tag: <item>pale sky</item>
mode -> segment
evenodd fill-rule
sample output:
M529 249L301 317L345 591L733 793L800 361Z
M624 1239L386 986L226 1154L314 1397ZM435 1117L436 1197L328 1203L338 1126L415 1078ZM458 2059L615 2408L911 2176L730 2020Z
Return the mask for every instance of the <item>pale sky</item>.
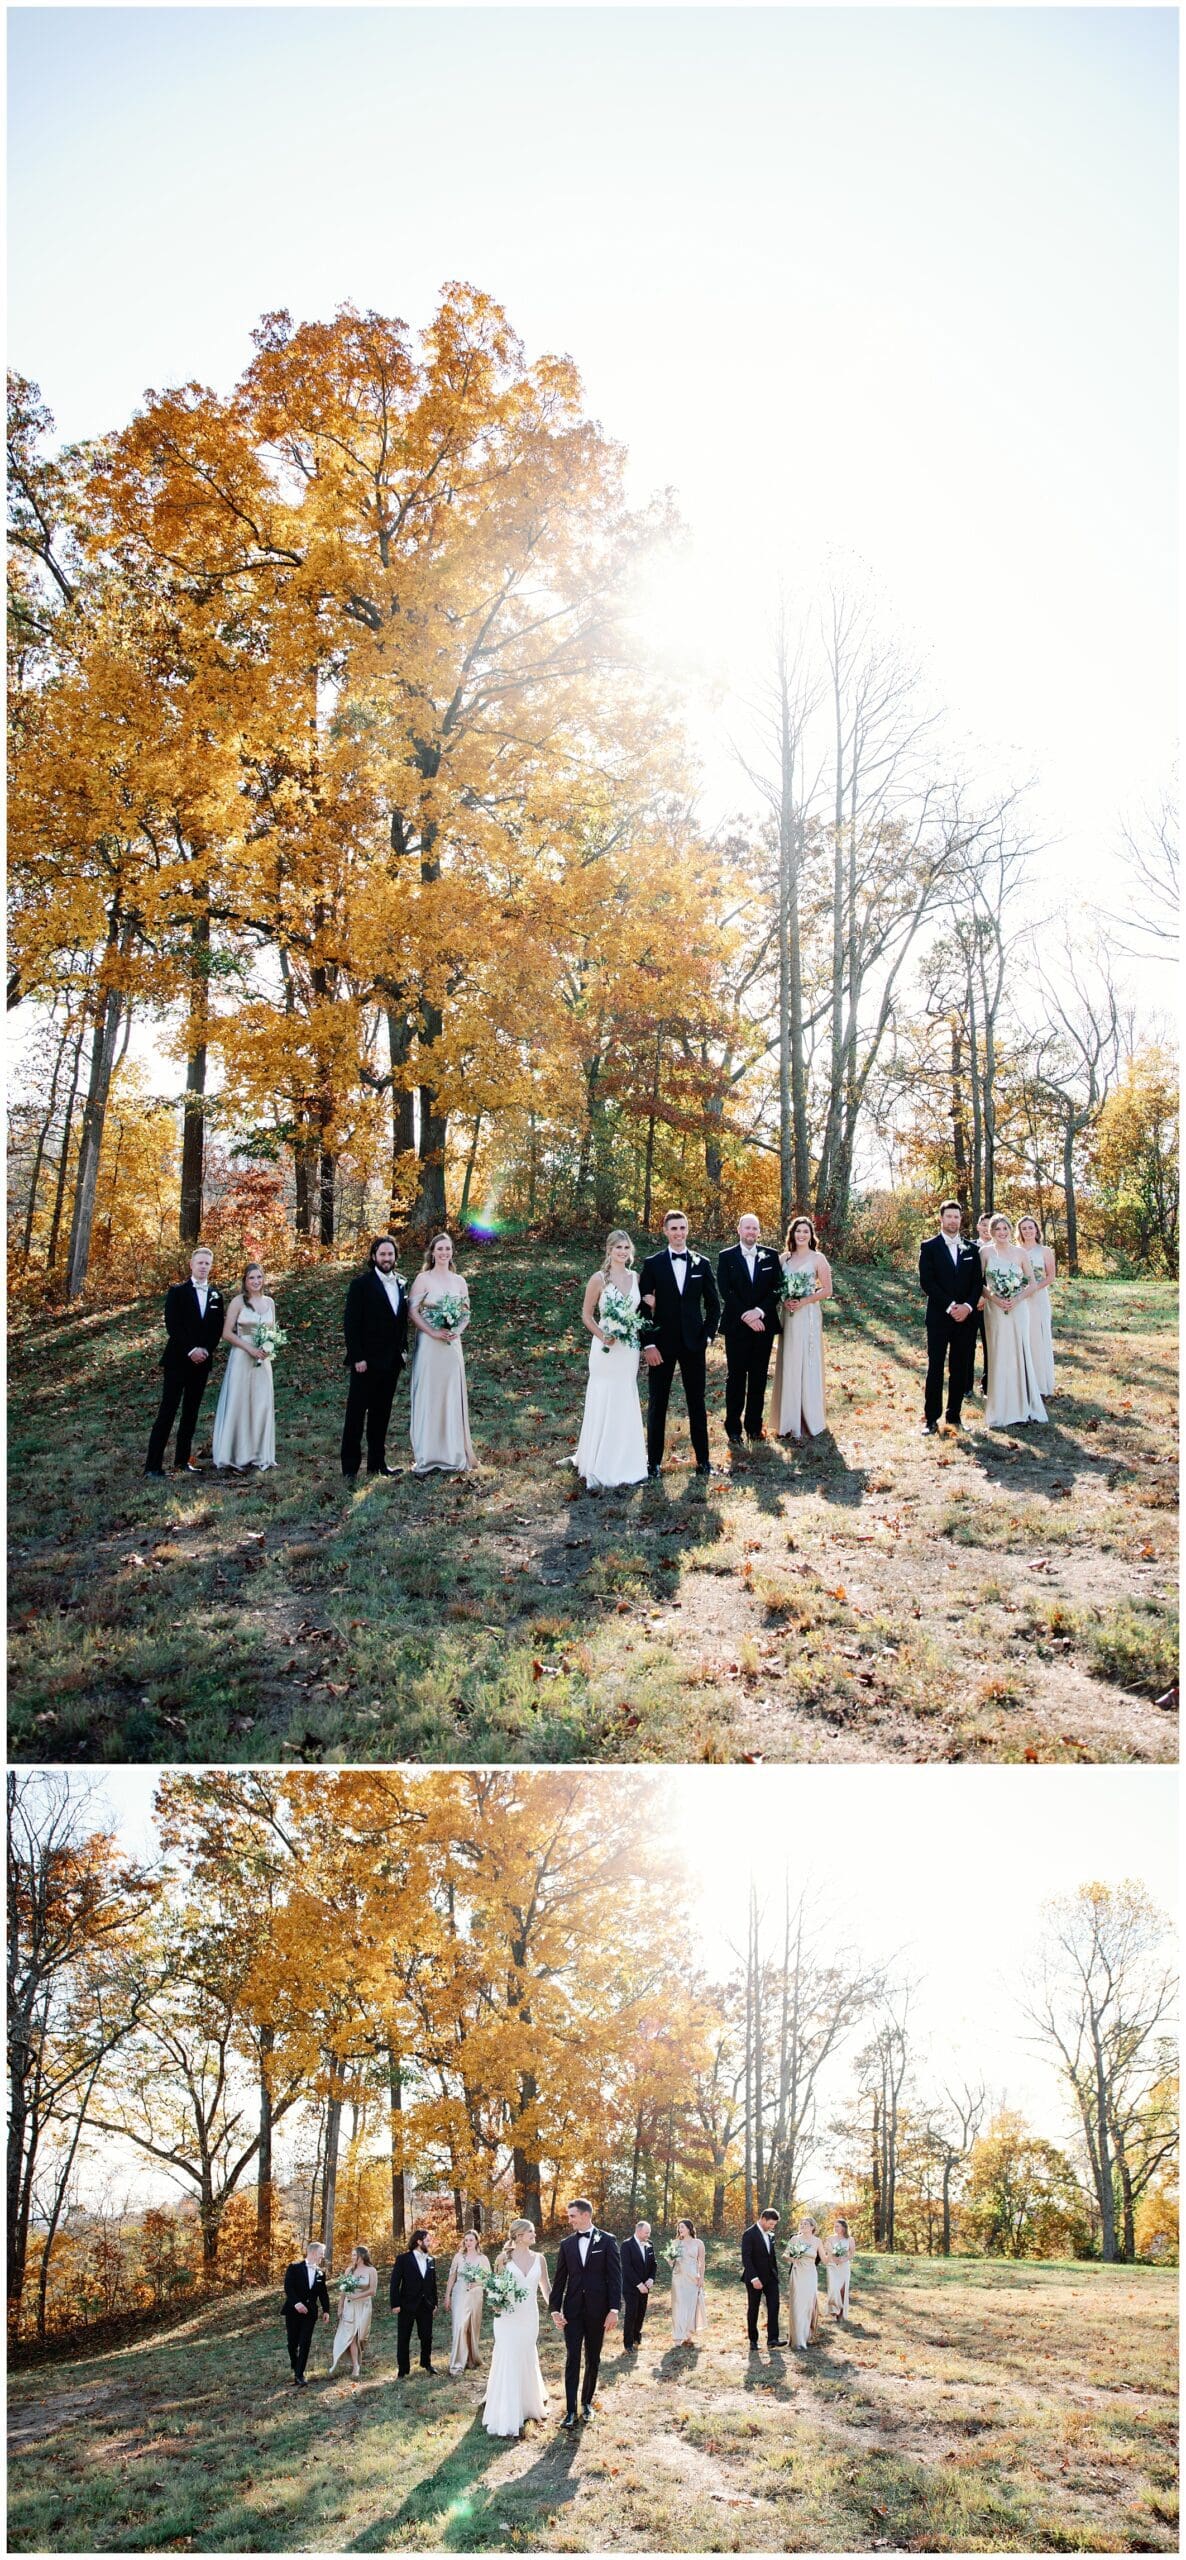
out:
M1069 2141L1072 2129L1061 2085L1042 2052L1031 2042L1019 2006L1023 1977L1041 1935L1043 1903L1088 1881L1136 1879L1167 1912L1177 1905L1177 1778L1165 1769L793 1767L688 1768L644 1775L655 1784L662 1827L684 1846L699 1961L715 1977L731 1970L729 1948L743 1945L750 1874L768 1899L773 1941L782 1904L784 1868L826 1925L834 1945L895 1968L918 1985L911 2013L920 2052L934 2054L919 2083L928 2095L967 2076L985 2080L994 2101L1016 2106L1052 2139ZM153 1801L159 1768L96 1771L95 1820L106 1805L128 1850L151 1859L157 1854ZM610 1767L595 1773L602 1809L618 1797L626 1820L637 1805L638 1772ZM839 2055L827 2085L821 2118L845 2092L858 2034ZM143 2173L112 2145L109 2165L136 2190ZM639 1835L638 1860L644 1866L655 1817L649 1806ZM827 2195L829 2146L825 2141L819 2162L820 2201Z
M502 299L532 354L560 349L577 359L594 414L629 447L635 491L673 488L691 537L654 603L653 631L719 698L700 718L709 816L741 797L728 747L779 567L803 598L830 556L862 562L928 663L930 685L969 764L993 777L1037 778L1033 831L1051 844L1045 886L1107 896L1119 820L1161 789L1174 755L1175 13L1167 8L447 8L11 10L11 361L39 381L65 437L122 423L146 388L194 377L227 389L249 356L249 329L266 308L322 317L346 299L424 324L444 280L463 276Z

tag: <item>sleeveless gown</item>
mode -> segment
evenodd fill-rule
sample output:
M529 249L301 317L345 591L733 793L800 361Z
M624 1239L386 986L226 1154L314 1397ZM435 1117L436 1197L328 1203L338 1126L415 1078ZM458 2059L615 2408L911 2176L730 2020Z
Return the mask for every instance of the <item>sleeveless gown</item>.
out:
M493 2324L493 2349L483 2415L484 2430L494 2436L518 2436L527 2420L544 2418L548 2406L538 2354L540 2260L535 2256L528 2277L517 2269L522 2281L530 2285L529 2299L515 2310L496 2314Z
M694 2335L706 2329L706 2319L703 2288L700 2280L696 2241L680 2242L681 2261L673 2267L671 2303L673 2338L676 2345L690 2341Z
M638 1392L639 1351L617 1342L607 1349L594 1338L590 1345L587 1386L581 1432L572 1462L589 1489L608 1489L645 1480L647 1473L646 1444ZM631 1271L622 1292L636 1309L639 1301L639 1282Z
M451 2308L452 2324L449 2372L455 2378L469 2366L477 2366L484 2297L480 2284L463 2282L455 2275ZM474 2263L482 2270L489 2271L490 2260L480 2252Z
M807 2258L791 2260L790 2311L790 2330L792 2346L804 2349L814 2337L818 2321L818 2247Z
M848 2313L852 2261L851 2254L843 2260L837 2261L828 2255L825 2262L827 2285L827 2297L829 2310L843 2316Z
M774 1430L780 1435L816 1435L826 1428L821 1304L799 1305L787 1300L782 1307L780 1332L776 1351L772 1407ZM809 1263L796 1263L789 1267L808 1270Z
M1050 1289L1046 1288L1034 1299L1027 1301L1026 1310L1029 1321L1031 1355L1038 1394L1043 1397L1055 1391L1055 1376L1052 1325L1052 1301ZM1044 1277L1045 1265L1040 1246L1027 1259L1036 1276Z
M985 1420L989 1427L1007 1427L1032 1420L1044 1423L1047 1418L1038 1388L1032 1350L1029 1318L1031 1302L1005 1309L996 1304L986 1286L984 1307L987 1343L988 1387ZM993 1248L984 1260L986 1276L995 1268L1011 1266L1028 1278L1028 1268L1019 1248L1002 1255Z
M274 1388L272 1362L259 1363L231 1344L229 1350L215 1414L212 1439L212 1462L216 1467L269 1469L275 1466ZM267 1298L259 1300L253 1316L242 1310L236 1320L235 1337L244 1342L254 1339L256 1320L275 1321L275 1304Z
M414 1473L438 1470L457 1473L469 1472L476 1464L470 1433L463 1339L458 1337L451 1343L431 1341L415 1330L410 1382L410 1428ZM439 1284L431 1281L423 1294L425 1300L461 1294L455 1280Z
M370 2332L376 2286L372 2285L366 2292L345 2293L340 2296L338 2320L333 2342L330 2373L340 2358L347 2353L351 2338L355 2339L361 2356Z

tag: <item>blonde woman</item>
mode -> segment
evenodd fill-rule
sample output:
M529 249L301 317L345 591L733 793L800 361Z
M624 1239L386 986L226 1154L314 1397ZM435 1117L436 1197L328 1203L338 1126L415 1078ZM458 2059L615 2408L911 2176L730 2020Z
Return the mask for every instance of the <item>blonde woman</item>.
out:
M827 2286L827 2305L829 2313L836 2321L847 2317L852 2266L852 2241L848 2220L842 2215L835 2213L831 2231L823 2249Z
M228 1304L221 1339L230 1346L214 1419L211 1457L213 1466L234 1471L265 1470L275 1467L274 1389L272 1363L266 1352L257 1346L257 1327L275 1324L275 1301L266 1293L263 1268L253 1261L244 1270L241 1286Z
M490 2260L482 2250L478 2234L471 2228L464 2233L451 2264L445 2295L445 2308L452 2313L451 2349L448 2372L455 2379L467 2368L477 2368L479 2364L478 2348L484 2303L483 2288L477 2277L490 2271Z
M797 1443L826 1429L823 1351L822 1304L833 1295L832 1272L826 1257L819 1249L812 1219L802 1216L793 1220L787 1231L782 1264L787 1283L798 1293L785 1299L780 1309L780 1332L776 1356L772 1406L775 1433Z
M548 2272L545 2258L535 2250L535 2227L529 2220L519 2219L511 2224L508 2240L495 2261L497 2271L513 2270L524 2297L512 2308L496 2313L493 2323L493 2349L483 2415L485 2431L495 2436L519 2436L530 2419L543 2419L548 2406L538 2354L539 2303L548 2301Z
M610 1231L601 1267L587 1282L582 1307L582 1321L592 1337L582 1427L572 1463L591 1492L642 1482L647 1476L647 1455L638 1392L639 1346L639 1284L634 1269L634 1245L626 1230Z
M1055 1393L1051 1290L1056 1276L1056 1265L1054 1251L1044 1243L1038 1219L1030 1215L1018 1219L1017 1239L1035 1284L1035 1294L1028 1302L1030 1344L1038 1392L1044 1398Z
M988 1427L1010 1427L1047 1419L1038 1389L1030 1337L1028 1302L1036 1292L1028 1261L1015 1239L1010 1219L998 1212L991 1220L989 1245L981 1247L988 1354L988 1389L985 1419Z
M410 1427L415 1475L438 1471L468 1473L476 1463L470 1436L465 1366L462 1337L470 1321L469 1292L464 1278L454 1270L453 1244L447 1233L433 1237L409 1296L409 1318L415 1334L410 1391ZM456 1310L454 1322L441 1322L439 1309Z
M671 2308L673 2339L676 2346L691 2342L706 2326L705 2295L705 2253L703 2241L697 2237L694 2221L681 2217L677 2223L676 2243L678 2254L672 2269Z
M348 2351L353 2377L360 2380L362 2355L369 2335L378 2277L369 2250L364 2244L357 2244L352 2251L339 2296L339 2316L333 2343L330 2373L331 2379L342 2355Z
M790 2299L790 2334L793 2349L803 2351L815 2340L818 2329L819 2303L818 2269L823 2257L816 2224L812 2216L803 2216L788 2254L791 2274Z

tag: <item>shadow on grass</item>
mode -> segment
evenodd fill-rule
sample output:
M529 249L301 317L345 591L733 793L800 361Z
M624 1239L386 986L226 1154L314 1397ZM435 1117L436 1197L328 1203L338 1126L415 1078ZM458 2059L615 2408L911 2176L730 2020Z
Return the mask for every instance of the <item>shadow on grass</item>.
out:
M387 2550L400 2542L406 2532L417 2532L432 2522L435 2549L480 2551L490 2547L493 2532L507 2530L520 2510L525 2521L556 2510L577 2496L581 2480L576 2465L580 2437L577 2431L544 2433L552 2420L542 2421L538 2452L529 2467L500 2488L488 2488L484 2475L513 2439L488 2436L478 2416L434 2472L421 2478L408 2498L388 2515L380 2516L350 2541L350 2550Z

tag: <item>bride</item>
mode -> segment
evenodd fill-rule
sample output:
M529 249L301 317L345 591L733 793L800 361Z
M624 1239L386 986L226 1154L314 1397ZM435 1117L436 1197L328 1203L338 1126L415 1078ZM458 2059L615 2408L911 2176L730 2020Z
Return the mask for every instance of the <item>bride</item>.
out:
M634 1246L627 1232L615 1229L608 1235L602 1268L590 1277L584 1295L581 1317L592 1338L582 1427L573 1463L590 1492L641 1482L647 1477L647 1454L638 1393L639 1341L622 1339L619 1326L638 1334L639 1284L633 1269Z
M495 2261L496 2270L512 2269L524 2291L524 2298L515 2308L496 2313L493 2323L493 2349L484 2408L484 2430L495 2436L519 2436L527 2420L546 2416L547 2400L538 2354L539 2301L549 2302L547 2261L534 2251L535 2227L529 2220L519 2219L511 2224L508 2242Z

